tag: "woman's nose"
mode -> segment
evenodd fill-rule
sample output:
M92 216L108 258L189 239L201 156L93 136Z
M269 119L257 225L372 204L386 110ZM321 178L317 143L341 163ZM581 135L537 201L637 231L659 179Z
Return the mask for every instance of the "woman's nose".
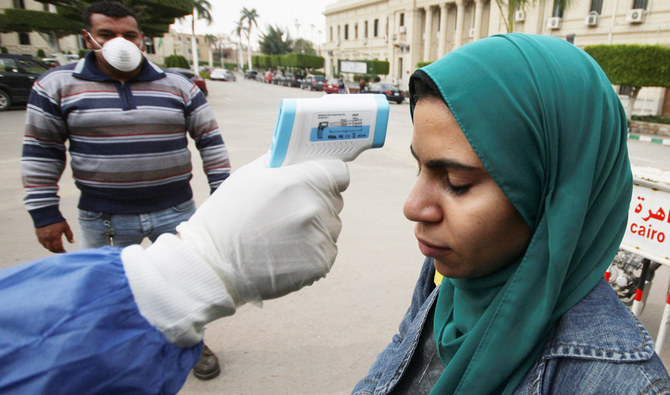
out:
M431 185L430 181L420 176L411 191L404 205L403 210L404 215L410 220L416 222L429 222L433 223L442 221L442 212L435 195L435 190L433 185Z

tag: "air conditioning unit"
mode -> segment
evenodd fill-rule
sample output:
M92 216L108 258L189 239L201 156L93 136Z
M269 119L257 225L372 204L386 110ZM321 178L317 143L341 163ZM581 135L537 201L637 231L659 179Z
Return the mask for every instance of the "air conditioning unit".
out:
M404 34L402 33L406 33L406 26L400 26L399 29L399 33Z
M525 21L525 11L520 9L519 9L515 11L514 16L514 22L521 22Z
M588 15L586 16L585 20L585 24L588 26L597 26L599 19L599 15L597 12L593 11Z
M468 33L468 37L473 38L475 37L475 28L470 28Z
M559 17L553 17L549 18L547 27L553 30L560 29L561 25L561 18Z
M626 20L630 23L641 23L644 21L645 9L632 9L627 12Z

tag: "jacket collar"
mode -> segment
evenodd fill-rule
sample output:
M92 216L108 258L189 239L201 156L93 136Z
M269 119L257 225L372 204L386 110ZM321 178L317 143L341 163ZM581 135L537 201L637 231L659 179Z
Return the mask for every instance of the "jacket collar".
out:
M563 357L618 362L646 361L652 357L654 352L653 341L649 334L634 314L621 303L614 292L606 281L602 280L583 300L565 313L552 333L543 352L543 359Z
M117 80L103 73L97 66L95 62L95 55L94 51L89 51L89 53L83 58L79 60L74 69L73 77L93 81L117 81ZM140 73L129 81L151 81L163 78L166 76L165 72L159 67L145 58L143 57Z

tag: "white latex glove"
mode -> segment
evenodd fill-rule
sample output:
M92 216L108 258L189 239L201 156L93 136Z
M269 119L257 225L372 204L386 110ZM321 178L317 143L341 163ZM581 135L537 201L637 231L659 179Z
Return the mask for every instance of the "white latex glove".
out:
M245 303L280 297L310 284L326 275L334 262L337 252L336 241L342 226L338 215L344 205L340 193L348 187L349 177L347 166L340 160L313 161L279 168L265 168L265 156L237 170L201 205L190 219L178 226L179 236L164 233L147 250L138 245L125 248L121 255L130 286L141 314L173 343L185 348L197 343L202 339L204 325L218 318L233 314L237 306Z

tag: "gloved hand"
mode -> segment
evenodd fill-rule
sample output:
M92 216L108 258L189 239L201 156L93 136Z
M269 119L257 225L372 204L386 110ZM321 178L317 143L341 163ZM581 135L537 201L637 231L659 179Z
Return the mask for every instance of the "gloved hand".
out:
M123 250L122 259L133 295L142 315L172 342L184 348L200 342L205 324L223 316L232 315L237 307L245 303L280 297L310 284L326 275L334 262L337 252L336 241L342 226L338 215L343 205L341 194L349 184L348 167L340 160L313 161L279 168L265 168L266 157L262 157L252 163L237 170L201 205L190 219L177 227L179 235L162 234L151 247L131 246Z

